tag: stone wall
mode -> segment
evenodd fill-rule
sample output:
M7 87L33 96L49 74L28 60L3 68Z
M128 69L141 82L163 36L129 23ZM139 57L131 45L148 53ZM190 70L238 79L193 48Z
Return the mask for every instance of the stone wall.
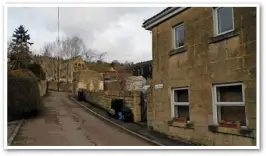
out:
M77 92L79 88L88 89L86 90L93 91L97 91L104 90L103 78L103 74L97 72L92 70L88 70L84 71L74 72L73 77L74 77L73 82L73 92Z
M58 86L57 82L51 81L49 81L48 84L48 90L57 91L58 91Z
M120 90L121 88L121 82L120 84L118 80L114 80L112 81L106 81L105 84L104 90Z
M100 106L108 110L109 109L111 108L111 103L112 99L120 98L124 98L126 104L132 111L134 115L134 122L138 122L141 120L141 116L140 96L140 92L138 91L132 91L134 92L126 91L122 92L118 91L101 91L97 92L88 92L86 99L89 102L91 102Z
M256 139L238 134L234 134L229 130L224 133L213 133L208 130L208 125L212 123L213 114L212 109L212 88L213 84L222 83L239 82L243 82L244 86L246 114L249 128L254 129L253 134L256 138L256 8L246 8L238 7L233 9L234 15L235 36L213 43L208 42L213 39L213 9L209 7L199 7L197 8L190 8L162 23L152 29L153 73L152 86L159 84L163 84L163 88L159 89L153 88L149 96L148 117L148 124L155 130L173 137L206 145L256 145ZM189 93L190 117L194 124L194 128L190 129L171 126L169 124L171 117L171 89L177 87L189 87ZM172 26L183 21L185 34L184 38L185 46L184 52L169 56L169 53L172 49Z
M68 92L72 92L73 87L72 83L66 82L60 82L58 85L58 82L57 82L52 81L48 82L48 89L53 91Z
M64 92L72 92L72 83L69 83L63 82L59 84L59 91Z
M40 91L40 96L44 96L46 92L47 88L47 81L45 80L40 80L39 84L38 84Z

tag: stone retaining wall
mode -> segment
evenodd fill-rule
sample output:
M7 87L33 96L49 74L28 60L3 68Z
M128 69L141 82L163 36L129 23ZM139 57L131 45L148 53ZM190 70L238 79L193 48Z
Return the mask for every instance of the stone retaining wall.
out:
M111 107L111 103L112 99L120 98L124 98L126 104L132 111L134 115L134 122L139 122L141 119L141 115L140 96L140 92L138 91L132 91L134 92L126 91L122 91L124 92L118 91L101 91L97 92L88 92L86 99L88 102L92 102L106 109L110 109Z

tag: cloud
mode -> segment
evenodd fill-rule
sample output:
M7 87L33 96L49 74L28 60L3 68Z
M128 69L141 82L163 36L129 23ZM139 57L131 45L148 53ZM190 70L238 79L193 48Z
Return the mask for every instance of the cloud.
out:
M73 8L66 7L64 8L60 8L60 20L59 24L60 30L60 36L69 36L76 35L82 38L86 44L86 47L96 49L100 52L107 52L106 59L108 61L117 60L122 62L127 61L139 62L151 59L151 36L150 32L141 27L144 20L145 19L149 18L163 9L163 8L132 7L103 7L99 8L91 7L71 7ZM57 7L34 7L18 8L12 7L14 8L8 8L8 38L10 38L15 28L22 24L28 29L34 44L33 48L35 52L39 52L39 49L47 42L55 40L57 36Z

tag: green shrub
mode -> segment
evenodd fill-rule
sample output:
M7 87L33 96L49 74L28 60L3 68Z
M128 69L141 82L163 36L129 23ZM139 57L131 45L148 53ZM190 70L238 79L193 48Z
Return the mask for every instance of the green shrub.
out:
M39 80L37 76L31 71L27 69L17 69L19 70L15 70L8 72L8 77L30 77L35 80L37 81Z
M36 63L32 63L34 64L30 64L27 69L28 69L34 73L39 79L40 80L45 80L46 78L45 72L43 70L41 66L42 65L40 65Z
M41 101L40 93L38 85L38 81L29 76L24 76L20 77L14 76L10 76L12 77L8 77L8 121L16 120L30 116L40 111L43 107Z

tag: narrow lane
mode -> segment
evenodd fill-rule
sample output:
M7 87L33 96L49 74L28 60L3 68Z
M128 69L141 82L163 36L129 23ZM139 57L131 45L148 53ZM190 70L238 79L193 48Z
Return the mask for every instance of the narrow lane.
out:
M44 113L37 118L29 119L26 122L21 128L12 145L19 146L25 146L23 145L32 146L152 146L153 144L141 139L118 128L113 125L98 118L91 114L83 108L73 102L67 98L68 93L56 92L50 92L50 95L44 99L45 109Z

